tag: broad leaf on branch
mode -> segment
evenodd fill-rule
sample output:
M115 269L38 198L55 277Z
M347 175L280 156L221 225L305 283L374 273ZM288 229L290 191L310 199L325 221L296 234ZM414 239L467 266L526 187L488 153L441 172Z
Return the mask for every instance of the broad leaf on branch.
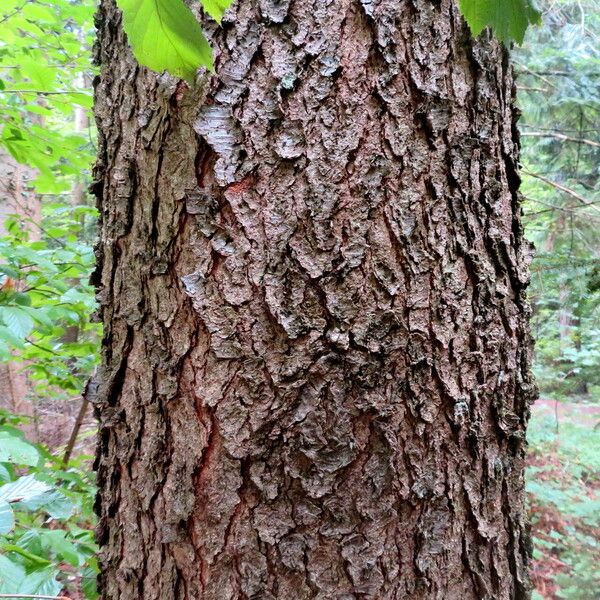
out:
M193 82L198 68L202 65L212 70L212 51L202 32L200 25L191 11L182 0L116 0L123 14L123 26L134 54L139 63L158 72L167 71L172 75ZM220 3L214 0L210 3L216 5Z
M201 3L205 11L213 18L220 23L225 11L229 6L231 4L231 0L201 0Z
M4 535L10 532L14 527L15 523L14 514L10 505L6 500L0 500L0 535Z
M5 555L0 555L0 593L6 595L17 594L56 596L64 586L56 580L57 570L49 568L28 573L26 569L21 565L11 560Z
M533 5L531 0L460 0L460 9L473 35L476 36L487 27L490 27L497 38L506 43L514 41L519 44L523 42L525 31L530 24L536 24L540 22L540 13Z
M7 483L0 487L0 499L10 503L23 502L28 502L44 494L52 489L51 486L35 478L34 475L26 475L13 482Z
M40 455L37 449L19 436L6 431L0 431L0 462L4 462L22 465L36 466L40 459ZM4 487L0 487L0 500L4 499L11 502L12 500L3 496Z
M6 326L15 337L25 338L30 332L34 325L34 320L25 309L19 306L0 306L0 320L1 324Z

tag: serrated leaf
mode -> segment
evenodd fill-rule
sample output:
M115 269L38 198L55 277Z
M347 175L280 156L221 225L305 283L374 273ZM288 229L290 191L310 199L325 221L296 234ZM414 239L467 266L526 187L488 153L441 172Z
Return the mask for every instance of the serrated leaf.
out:
M30 529L19 537L17 542L20 547L32 553L39 555L43 553L42 545L42 541L40 532L44 530Z
M5 594L31 594L55 596L60 592L63 586L57 581L56 577L58 573L55 569L47 569L38 570L28 574L23 566L12 561L6 556L0 554L0 593Z
M49 485L36 479L33 475L28 475L20 478L15 481L0 486L0 499L9 502L29 501L42 494L52 489Z
M6 327L10 330L12 334L19 338L25 338L31 331L34 325L34 321L26 311L22 307L14 306L0 306L0 319Z
M0 265L0 273L4 274L13 279L19 279L21 275L21 272L17 269L8 265L3 264L5 265Z
M218 22L220 22L226 10L231 4L233 0L201 0L201 3L205 11L214 19Z
M20 545L5 543L0 546L3 551L8 552L13 552L21 556L26 559L30 564L36 568L44 568L52 564L50 560L28 551L23 548Z
M14 294L13 301L17 304L21 306L31 306L31 297L26 293L22 293L18 292Z
M36 466L40 457L38 450L32 445L18 436L7 431L0 431L0 462L22 465ZM0 498L3 497L2 492L3 486L0 490Z
M91 567L86 567L82 573L82 579L81 584L82 590L85 596L86 600L95 600L100 597L97 588L97 571Z
M0 593L16 593L22 581L26 574L24 568L20 565L12 561L7 557L0 554Z
M166 71L172 75L193 82L198 68L202 65L212 70L212 51L202 32L200 25L191 11L181 0L116 0L123 14L123 26L134 54L139 63L159 72Z
M3 357L2 360L7 360L11 356L8 350L8 344L17 348L23 348L25 344L24 338L16 336L14 334L9 328L3 325L0 325L0 341L5 342L4 344L0 344L0 353Z
M496 37L507 44L512 40L519 44L523 42L525 31L530 24L534 24L540 22L540 14L535 8L530 0L459 0L460 9L473 35L476 36L487 27L491 28Z
M63 587L62 583L57 580L58 571L54 569L46 569L42 571L36 571L28 575L22 585L23 594L31 594L55 596L59 594Z
M32 511L42 509L55 519L65 519L69 517L73 514L74 507L72 501L59 491L50 489L30 498L26 498L19 502L19 507Z
M83 563L84 557L78 552L76 547L71 541L66 538L66 532L62 530L43 530L41 534L43 541L63 560L75 567L79 566Z
M58 73L58 69L50 67L42 60L26 57L21 60L19 67L22 76L30 80L37 89L44 91L53 89L53 85Z
M5 535L10 532L13 528L15 524L14 515L13 511L9 503L5 500L0 500L0 535Z
M54 326L54 324L51 319L48 315L48 307L44 307L34 308L30 306L23 306L22 310L32 318L36 322L50 329Z
M6 465L0 463L0 482L4 483L10 481L11 477L11 475L9 470L6 466Z

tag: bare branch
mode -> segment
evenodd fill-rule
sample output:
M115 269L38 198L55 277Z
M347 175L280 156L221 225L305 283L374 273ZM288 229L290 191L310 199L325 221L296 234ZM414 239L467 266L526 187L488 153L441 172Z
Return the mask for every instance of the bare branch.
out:
M584 205L590 207L600 213L600 208L594 204L594 202L588 200L576 192L541 175L530 172L526 170L523 170L523 173L530 176L540 180L549 185L563 192L576 199Z
M525 65L517 61L513 61L517 64L526 72L531 75L538 78L539 79L552 88L556 89L556 85L554 84L549 80L545 77L535 72L530 69Z
M516 85L517 89L523 91L527 91L538 92L547 93L551 91L549 88L533 87L526 86L522 86Z
M90 401L83 395L79 411L68 442L65 451L63 458L63 465L68 465L71 456L84 419Z
M568 136L558 133L545 132L535 131L530 132L521 132L521 137L533 137L552 138L564 141L580 143L594 147L600 147L600 143L595 141L583 138L579 138Z

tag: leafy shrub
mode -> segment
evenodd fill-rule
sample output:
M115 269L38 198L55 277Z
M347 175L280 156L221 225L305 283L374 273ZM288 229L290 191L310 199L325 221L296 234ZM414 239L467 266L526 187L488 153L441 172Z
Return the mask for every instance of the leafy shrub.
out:
M95 557L96 549L90 525L94 522L92 504L95 491L92 478L84 469L88 457L81 456L66 466L50 454L44 447L27 442L14 419L2 413L0 422L0 594L36 594L57 595L61 590L80 589L91 600L97 597L95 580L98 568Z

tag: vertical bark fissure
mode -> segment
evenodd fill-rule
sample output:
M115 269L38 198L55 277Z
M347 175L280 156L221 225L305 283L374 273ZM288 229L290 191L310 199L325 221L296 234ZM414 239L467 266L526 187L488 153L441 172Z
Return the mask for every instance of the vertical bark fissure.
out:
M97 461L103 594L106 599L349 598L507 599L527 597L523 476L524 432L533 391L526 303L527 249L520 224L513 84L505 50L488 37L473 43L452 1L239 1L218 29L208 24L217 53L215 75L192 87L139 70L126 47L113 1L103 0L98 20L102 73L96 89L101 148L97 171L101 227L99 294L105 334L96 405L101 431Z

